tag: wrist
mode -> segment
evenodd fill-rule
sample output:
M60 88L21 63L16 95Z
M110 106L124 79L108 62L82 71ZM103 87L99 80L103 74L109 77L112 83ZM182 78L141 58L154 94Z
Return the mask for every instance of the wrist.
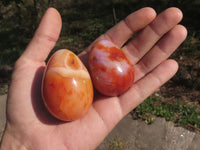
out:
M14 134L7 129L6 129L2 138L1 144L0 146L0 150L27 150L27 149L23 143L23 141L20 141L15 134Z

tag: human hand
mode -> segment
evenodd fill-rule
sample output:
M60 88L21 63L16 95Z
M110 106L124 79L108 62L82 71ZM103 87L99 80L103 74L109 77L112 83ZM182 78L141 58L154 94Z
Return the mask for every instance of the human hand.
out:
M52 117L48 112L44 106L41 95L41 82L44 71L46 58L55 45L60 33L61 27L61 18L58 12L54 8L49 8L44 16L32 40L22 55L16 62L8 95L7 110L7 123L1 147L2 150L16 149L21 150L53 150L58 149L60 150L95 149L120 120L128 113L142 102L146 98L167 81L175 74L178 68L176 61L167 59L176 48L183 42L186 37L187 33L186 29L180 25L176 25L182 20L182 14L180 10L176 8L169 8L157 16L154 10L150 8L143 8L131 14L125 19L99 37L97 40L108 40L112 42L122 49L134 66L135 72L135 81L128 91L117 97L108 97L98 94L95 95L93 104L88 113L80 119L70 122L62 122ZM87 67L89 51L92 45L92 43L86 50L79 55L81 59ZM124 43L136 33L138 34L123 47Z

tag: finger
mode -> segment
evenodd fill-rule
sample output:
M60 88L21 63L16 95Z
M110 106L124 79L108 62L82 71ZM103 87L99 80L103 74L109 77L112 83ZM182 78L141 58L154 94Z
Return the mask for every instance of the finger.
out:
M178 69L178 65L176 61L172 60L166 60L157 67L143 78L142 79L137 81L130 89L130 90L125 93L125 94L120 96L120 101L121 109L123 116L125 115L141 103L145 99L149 96L158 88L162 85L172 77L174 76Z
M185 39L187 35L187 30L181 25L177 25L160 40L145 56L135 65L135 81L139 80L141 78L146 74L152 70L163 61L167 59L178 47Z
M125 93L118 98L116 97L110 97L104 98L106 97L98 98L98 99L94 101L93 106L101 119L104 123L106 127L108 132L128 113L137 106L145 99L150 95L158 88L171 78L176 72L178 68L178 66L176 62L172 60L167 60L159 65L158 67L146 76L137 82Z
M49 8L46 12L42 19L40 24L38 28L35 33L35 34L33 38L26 49L21 57L22 58L24 58L36 61L41 62L45 61L50 51L52 50L55 45L57 40L58 40L61 29L62 23L61 18L59 13L56 9L52 8Z
M148 24L156 17L156 13L152 8L146 7L147 8L143 8L129 15L123 20L116 25L105 33L103 38L107 38L108 39L118 46L118 47L122 47L123 44L135 33L143 28Z
M80 54L79 55L80 58L87 68L88 66L88 62L89 52L94 42L101 40L109 40L115 44L119 47L122 47L127 40L131 37L134 36L132 35L146 26L151 22L154 21L152 20L156 17L156 13L152 8L146 7L148 8L143 8L129 15L123 20L121 21L116 25L110 29L104 34L102 35L98 38L84 51Z
M180 22L182 18L182 12L177 8L169 8L156 17L156 19L145 28L133 39L123 48L124 53L126 54L129 59L134 64L138 62L146 53L147 51L151 49L156 42L166 33L172 28Z

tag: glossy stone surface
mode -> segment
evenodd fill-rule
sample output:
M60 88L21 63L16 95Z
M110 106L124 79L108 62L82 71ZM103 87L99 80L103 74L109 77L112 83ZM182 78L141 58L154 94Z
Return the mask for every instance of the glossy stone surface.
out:
M123 52L115 45L109 41L105 40L101 40L101 41L96 42L92 48L90 53L89 62L90 76L91 74L92 81L96 89L101 93L108 96L115 96L119 95L123 93L133 84L134 78L134 70L132 65Z
M48 62L46 70L43 78L42 89L42 94L45 105L51 114L57 118L61 120L67 121L71 121L79 118L83 116L89 109L92 103L93 99L93 88L91 79L89 74L87 70L80 60L75 54L68 50L59 50L54 53Z

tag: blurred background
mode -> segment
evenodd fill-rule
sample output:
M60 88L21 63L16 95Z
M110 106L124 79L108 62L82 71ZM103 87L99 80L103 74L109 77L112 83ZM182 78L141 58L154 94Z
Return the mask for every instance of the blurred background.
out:
M143 120L148 124L152 124L155 116L163 117L167 120L172 121L179 126L184 127L195 132L200 132L200 19L200 0L91 0L10 0L0 0L0 94L6 94L8 90L13 65L24 50L31 39L39 23L41 18L48 7L55 7L60 12L63 21L63 25L60 38L52 52L59 49L64 48L70 49L77 54L83 50L95 39L129 14L143 7L152 7L159 13L169 7L178 7L183 11L184 17L181 23L188 29L188 36L186 40L171 57L177 60L180 64L180 68L177 74L166 84L153 95L148 98L144 103L134 110L132 112L133 119L139 119Z

